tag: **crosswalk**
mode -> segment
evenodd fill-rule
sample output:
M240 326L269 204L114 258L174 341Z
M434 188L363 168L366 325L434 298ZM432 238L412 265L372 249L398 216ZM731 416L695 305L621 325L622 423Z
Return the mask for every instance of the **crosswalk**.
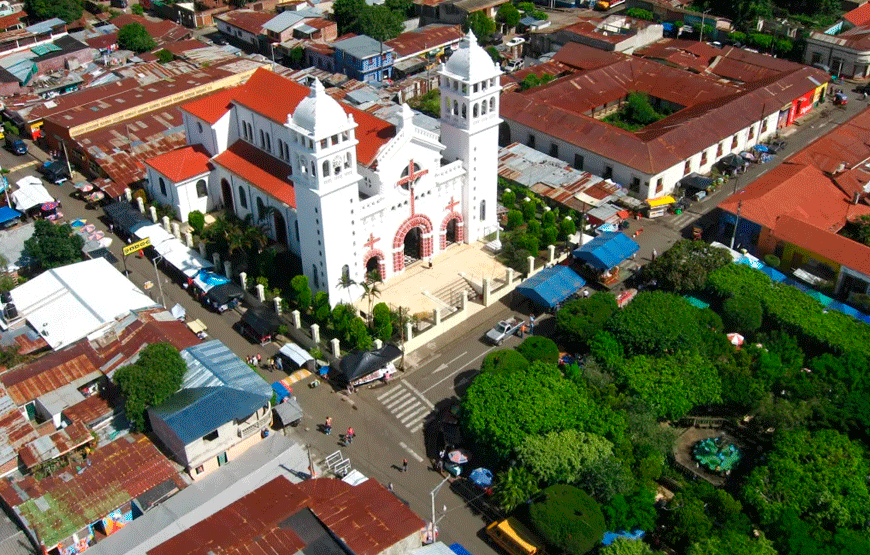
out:
M672 216L671 218L666 220L668 224L678 229L682 228L699 218L700 215L687 210L680 213L682 214Z
M424 425L427 416L434 409L434 405L412 386L405 381L376 397L400 422L406 428L412 433L418 432Z

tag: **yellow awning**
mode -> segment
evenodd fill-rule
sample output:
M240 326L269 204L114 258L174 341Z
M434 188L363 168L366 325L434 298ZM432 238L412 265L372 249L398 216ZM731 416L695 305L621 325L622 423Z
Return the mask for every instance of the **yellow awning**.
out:
M671 204L673 204L677 201L671 196L666 196L653 199L648 199L647 203L649 207L654 208Z

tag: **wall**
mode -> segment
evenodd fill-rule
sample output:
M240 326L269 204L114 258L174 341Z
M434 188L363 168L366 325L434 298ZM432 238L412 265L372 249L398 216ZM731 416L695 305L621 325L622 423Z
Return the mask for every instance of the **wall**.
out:
M211 461L216 465L216 457L226 451L229 459L229 450L244 441L238 435L239 430L244 429L262 419L266 419L265 424L259 429L268 428L271 423L271 408L267 404L243 422L229 421L218 428L218 438L212 441L207 441L202 438L197 439L184 446L185 454L185 463L192 475L195 475L195 468ZM253 436L260 436L259 430L244 440L248 440Z
M174 432L166 425L165 421L155 414L152 410L148 410L148 416L152 430L162 444L170 453L177 462L183 465L187 465L187 460L184 446Z
M804 55L804 63L808 65L819 63L829 66L832 73L837 74L838 66L835 59L843 60L839 71L839 75L846 77L864 78L870 75L870 51L857 51L852 49L834 45L824 41L815 39L811 35L807 39Z
M259 35L253 34L238 28L226 22L216 18L216 25L219 31L234 39L248 44L255 47L259 47Z
M227 462L232 461L238 458L248 449L263 440L262 432L252 435L226 450L227 458ZM220 468L217 459L218 452L214 456L199 464L203 467L202 473L196 473L196 467L187 468L187 471L191 478L196 481L206 477L213 471Z

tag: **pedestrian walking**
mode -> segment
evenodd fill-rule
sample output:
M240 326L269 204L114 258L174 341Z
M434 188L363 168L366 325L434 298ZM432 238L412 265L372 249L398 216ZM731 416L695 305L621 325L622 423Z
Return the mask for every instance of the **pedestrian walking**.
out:
M655 261L657 258L657 251L658 250L654 249L652 251L652 257L651 255L652 261Z
M325 435L330 435L332 427L333 421L330 415L325 420L324 427L324 431Z
M261 366L262 359L262 355L259 353L257 353L256 356L257 365L260 366Z
M407 472L408 466L408 460L405 458L403 458L402 463L402 472Z
M394 483L390 482L388 484L388 490L392 492L393 490L393 484Z
M530 333L534 333L535 318L535 314L533 312L530 316Z

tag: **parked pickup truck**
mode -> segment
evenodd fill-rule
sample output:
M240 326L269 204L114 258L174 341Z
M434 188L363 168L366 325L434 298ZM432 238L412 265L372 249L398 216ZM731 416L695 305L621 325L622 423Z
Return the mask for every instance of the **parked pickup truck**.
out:
M523 325L524 321L517 318L509 318L511 319L501 321L494 327L486 333L486 337L493 345L501 345L506 338L517 333Z

